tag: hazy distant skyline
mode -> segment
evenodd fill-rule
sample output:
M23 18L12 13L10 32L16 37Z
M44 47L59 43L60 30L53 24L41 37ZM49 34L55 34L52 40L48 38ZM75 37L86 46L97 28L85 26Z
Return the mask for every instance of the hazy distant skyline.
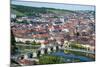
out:
M11 3L11 4L20 5L28 6L37 7L42 7L53 8L60 9L73 10L95 10L95 6L91 5L79 5L75 4L77 5L73 4L69 4L57 3L50 3L40 2L36 2L32 1L34 2L30 1L24 1L16 0L12 0Z

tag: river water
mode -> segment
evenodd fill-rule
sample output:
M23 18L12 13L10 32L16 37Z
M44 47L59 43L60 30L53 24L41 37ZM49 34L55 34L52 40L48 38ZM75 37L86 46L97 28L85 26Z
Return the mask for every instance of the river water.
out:
M79 62L86 62L93 61L95 60L84 56L80 56L73 54L68 54L70 53L66 54L62 51L57 51L59 52L55 52L48 54L52 56L57 56L62 57L66 60L63 62L66 62L71 61L71 62L75 60L79 60Z

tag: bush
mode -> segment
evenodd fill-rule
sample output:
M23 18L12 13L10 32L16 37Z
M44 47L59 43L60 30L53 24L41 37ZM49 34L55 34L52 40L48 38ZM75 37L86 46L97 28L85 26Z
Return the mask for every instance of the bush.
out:
M88 49L80 45L77 45L73 43L71 44L70 45L71 48L82 49Z
M30 41L27 41L24 43L29 44L30 44Z
M45 55L47 56L41 56L39 59L39 63L42 64L54 64L63 63L64 61L64 59L60 57L56 56L51 56ZM45 60L44 61L44 59L45 59Z
M32 43L32 45L41 45L41 43L40 42L36 43L34 40Z

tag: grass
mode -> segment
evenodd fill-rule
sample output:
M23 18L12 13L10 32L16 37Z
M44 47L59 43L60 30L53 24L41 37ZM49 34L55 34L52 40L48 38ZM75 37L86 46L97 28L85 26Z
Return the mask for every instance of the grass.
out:
M64 60L65 59L57 56L55 56L44 55L42 55L44 56L40 56L39 59L39 64L54 64L65 63L63 62Z

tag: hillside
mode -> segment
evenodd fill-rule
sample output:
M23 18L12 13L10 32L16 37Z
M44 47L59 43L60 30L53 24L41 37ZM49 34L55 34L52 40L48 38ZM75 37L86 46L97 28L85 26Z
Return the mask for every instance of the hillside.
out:
M56 14L65 13L73 13L75 11L61 9L50 8L40 7L32 7L28 6L16 5L11 5L11 13L14 13L18 16L32 16L30 15L38 16L39 13L45 14L46 13L52 13Z

